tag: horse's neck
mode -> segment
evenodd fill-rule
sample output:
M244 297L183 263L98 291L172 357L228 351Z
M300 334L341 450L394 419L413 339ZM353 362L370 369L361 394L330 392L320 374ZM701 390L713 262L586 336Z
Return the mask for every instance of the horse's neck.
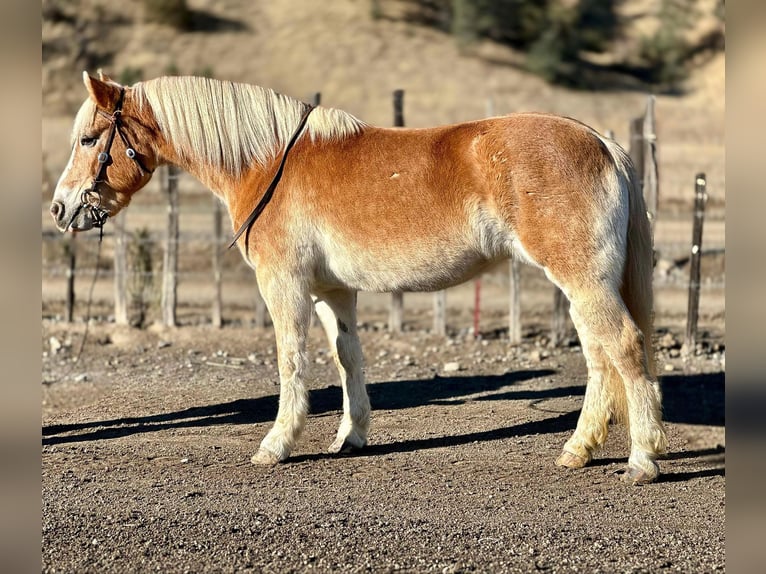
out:
M190 158L182 157L179 153L175 152L167 155L167 163L176 165L193 176L196 179L215 194L228 202L230 198L237 188L240 181L240 178L227 173L219 167L208 165L202 157L194 158Z

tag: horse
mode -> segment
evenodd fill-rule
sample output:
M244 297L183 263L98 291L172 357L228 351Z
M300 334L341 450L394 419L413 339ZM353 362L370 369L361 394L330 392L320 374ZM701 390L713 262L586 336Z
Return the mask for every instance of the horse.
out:
M251 459L255 465L273 465L288 458L307 422L307 335L313 304L327 336L343 391L343 412L329 453L349 452L367 445L371 408L363 376L363 355L357 331L356 304L358 291L394 292L439 290L462 283L498 261L515 257L538 267L566 295L587 367L586 388L578 422L554 464L571 469L584 468L606 440L610 422L624 420L629 427L630 453L621 479L630 484L652 483L660 473L657 460L667 449L653 347L652 240L647 212L629 156L617 143L575 119L543 113L519 113L438 127L414 129L375 127L339 109L313 106L263 87L199 77L160 77L127 86L83 72L88 95L75 117L71 140L71 157L57 184L49 211L61 232L96 229L128 205L134 193L147 184L158 165L173 164L192 174L226 204L240 253L253 270L273 323L277 347L280 388L277 418Z

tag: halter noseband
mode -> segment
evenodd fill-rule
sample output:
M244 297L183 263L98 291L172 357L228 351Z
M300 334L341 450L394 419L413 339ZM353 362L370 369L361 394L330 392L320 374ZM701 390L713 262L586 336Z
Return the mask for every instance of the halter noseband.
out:
M142 175L146 173L152 174L152 170L147 169L138 157L136 151L130 144L122 128L122 109L125 93L125 88L121 86L119 98L111 115L97 108L98 113L110 121L110 127L104 151L100 152L98 156L99 167L90 187L82 191L80 197L80 203L74 213L67 227L71 226L82 209L89 209L94 227L102 228L109 216L108 211L102 208L102 198L98 188L100 184L104 183L108 166L113 162L110 153L116 133L118 134L125 145L127 157L135 161Z

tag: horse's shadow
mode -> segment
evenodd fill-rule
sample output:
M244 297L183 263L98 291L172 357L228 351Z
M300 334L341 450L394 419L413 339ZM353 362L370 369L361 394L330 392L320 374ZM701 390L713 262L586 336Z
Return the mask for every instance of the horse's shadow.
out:
M188 428L227 424L237 425L270 422L275 417L278 405L278 394L251 399L241 399L219 404L192 407L174 412L80 423L50 425L42 427L43 445L49 445L94 440L109 439L174 428ZM435 377L431 379L391 381L367 384L371 402L375 410L397 410L432 404L461 404L468 395L491 392L501 388L537 378L554 375L554 370L543 369L537 370L516 371L502 375L480 376ZM312 416L339 411L342 404L342 393L339 386L330 386L322 389L309 390ZM497 399L531 400L581 394L585 391L583 387L563 387L538 390L521 390L499 393ZM481 400L492 400L495 395L483 395Z
M679 423L713 426L725 426L725 373L721 372L716 373L671 375L662 377L663 405L663 416L665 421Z
M551 369L514 371L503 375L440 377L422 380L389 381L369 384L367 388L375 410L392 410L413 408L418 406L461 404L471 395L482 394L472 399L482 401L513 400L536 402L554 398L581 396L585 386L563 386L538 389L506 389L518 383L556 374ZM278 405L278 395L270 395L259 398L242 399L220 404L194 407L167 413L42 427L43 446L95 440L103 440L169 429L190 428L226 424L254 424L273 421ZM724 373L699 375L678 375L666 377L663 382L664 410L665 420L678 423L724 426ZM359 452L357 456L374 456L503 439L515 436L573 431L577 420L578 409L539 420L489 430L370 445ZM313 415L336 413L342 403L341 388L335 386L309 391ZM320 459L327 455L313 454L290 458L294 462ZM616 459L599 459L597 465L615 463ZM690 453L679 453L686 457Z

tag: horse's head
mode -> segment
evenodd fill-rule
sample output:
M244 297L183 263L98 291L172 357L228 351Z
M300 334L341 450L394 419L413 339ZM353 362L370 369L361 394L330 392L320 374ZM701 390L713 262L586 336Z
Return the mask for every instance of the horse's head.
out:
M82 105L76 117L71 138L71 157L57 184L50 210L57 227L63 232L85 230L103 225L106 217L115 215L129 203L131 196L148 182L158 162L151 123L132 97L131 88L124 87L102 75L97 79L84 73L83 78L90 97Z

